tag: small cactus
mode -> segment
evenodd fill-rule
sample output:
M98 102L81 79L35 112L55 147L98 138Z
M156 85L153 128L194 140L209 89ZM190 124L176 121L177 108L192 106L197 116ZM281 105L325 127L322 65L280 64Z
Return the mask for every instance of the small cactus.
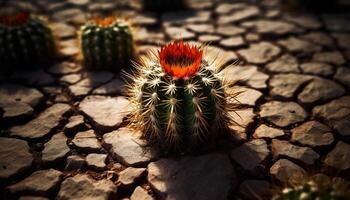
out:
M331 182L324 181L320 182L316 182L313 180L310 181L298 186L283 189L281 193L273 198L273 200L346 200L350 198L349 193L349 185L346 186L346 183L340 182Z
M188 147L215 138L219 133L224 133L230 122L229 112L235 107L228 104L227 98L229 97L225 91L226 84L220 79L218 75L220 64L214 59L204 53L204 48L190 45L181 41L171 43L163 47L158 52L154 52L142 59L142 64L135 65L138 71L134 74L128 77L135 81L129 85L130 91L130 100L134 106L132 121L136 126L142 130L143 137L150 142L159 144L161 148L171 151L178 151L183 145Z
M142 4L144 9L146 10L158 12L171 11L178 10L186 8L186 4L185 0L142 0Z
M81 27L80 36L81 50L85 66L91 69L98 69L109 70L119 72L121 68L129 65L134 53L134 48L132 32L130 25L126 21L118 19L115 17L105 17L107 18L94 17L83 26Z
M56 53L55 42L51 29L43 19L26 12L19 12L15 14L0 16L0 62L8 67L33 68L51 63Z

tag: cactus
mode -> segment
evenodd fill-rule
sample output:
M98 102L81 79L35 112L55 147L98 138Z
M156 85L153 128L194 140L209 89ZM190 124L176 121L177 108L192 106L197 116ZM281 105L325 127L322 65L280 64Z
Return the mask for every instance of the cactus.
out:
M34 67L46 65L51 63L56 53L54 38L50 28L42 18L34 16L27 12L19 12L15 14L0 16L0 62L9 67L33 68Z
M146 10L158 12L171 11L178 10L186 8L186 4L185 0L142 0L142 4L144 9Z
M219 78L218 74L221 64L217 60L210 57L210 51L206 55L203 47L192 46L181 41L171 43L163 47L158 52L154 52L147 56L143 57L141 63L135 65L137 69L134 74L128 74L129 78L135 81L129 84L130 100L134 108L132 115L132 121L135 126L141 130L143 138L152 143L157 143L163 149L171 151L177 151L182 148L193 147L203 142L215 138L221 133L225 133L230 122L229 111L233 110L235 106L227 103L227 98L232 97L225 92L226 83Z
M130 25L126 21L118 19L115 17L108 17L104 18L96 17L86 23L81 29L80 35L81 51L83 55L84 63L87 68L96 69L101 69L114 71L119 72L121 68L130 64L130 59L133 59L134 48L132 32Z
M349 186L342 182L330 182L324 181L320 182L316 182L313 180L305 183L299 186L289 188L285 188L281 193L273 198L273 200L345 200L350 198L349 193Z

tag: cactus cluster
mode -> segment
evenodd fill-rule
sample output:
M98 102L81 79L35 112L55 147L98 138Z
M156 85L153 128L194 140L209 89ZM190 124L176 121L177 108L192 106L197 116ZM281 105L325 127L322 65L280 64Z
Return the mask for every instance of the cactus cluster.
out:
M186 4L185 0L142 0L142 4L144 9L146 10L158 12L170 11L184 9L186 6Z
M142 58L140 63L136 65L137 71L132 75L129 74L129 78L135 81L130 84L130 100L134 106L132 121L136 126L142 130L143 137L151 143L155 142L163 149L174 151L183 150L214 138L220 133L224 133L231 120L229 113L235 107L228 104L227 98L229 97L225 90L225 82L218 77L220 63L216 60L205 54L205 48L188 44L181 41L171 43L163 47L157 52L153 52L149 55Z
M19 12L14 14L0 16L0 63L9 67L16 66L14 67L26 68L45 65L50 63L56 54L55 41L51 29L44 20L27 12Z
M130 24L125 21L112 16L112 17L101 18L99 17L95 17L88 21L85 25L81 27L80 36L81 50L85 66L91 69L97 69L110 70L115 72L119 72L121 68L125 66L130 64L130 59L132 59L134 54L134 49L133 38Z
M349 186L342 182L338 182L319 181L311 180L299 186L289 188L285 188L281 193L273 198L273 200L346 200L350 198L349 193Z

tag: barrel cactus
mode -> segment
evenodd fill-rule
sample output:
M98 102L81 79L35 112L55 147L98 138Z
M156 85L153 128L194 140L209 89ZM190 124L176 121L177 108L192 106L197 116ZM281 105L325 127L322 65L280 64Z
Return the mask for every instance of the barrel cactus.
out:
M134 46L132 33L130 24L125 21L112 16L112 17L101 18L99 17L95 17L88 21L85 25L81 27L80 36L81 50L85 66L91 69L99 69L108 70L112 71L119 72L121 68L129 65L134 53Z
M143 138L152 143L157 143L162 148L171 151L181 151L187 147L193 147L217 137L221 133L227 133L227 128L233 118L229 118L229 112L233 110L235 106L228 103L228 98L233 97L234 94L228 95L225 90L226 84L218 75L221 64L202 46L191 45L181 41L171 43L161 48L160 51L151 53L147 56L143 57L141 63L136 65L137 71L128 77L133 81L129 86L130 100L134 108L132 114L132 121L135 126L141 130Z
M185 0L142 0L143 9L157 12L170 11L183 9L186 7L186 3Z
M49 64L55 56L56 51L54 38L51 30L44 19L26 12L19 12L14 14L0 16L0 62L5 65L10 67L14 66L22 68L32 68Z

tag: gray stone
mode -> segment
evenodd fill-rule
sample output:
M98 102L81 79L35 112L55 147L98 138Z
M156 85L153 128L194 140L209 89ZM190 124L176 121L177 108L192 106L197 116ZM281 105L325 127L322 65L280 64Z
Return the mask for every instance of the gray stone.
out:
M350 68L344 67L338 67L335 76L334 74L334 79L340 82L349 88L350 88Z
M200 34L209 33L213 33L214 31L214 26L211 24L190 24L186 25L186 28L193 32Z
M31 139L41 139L41 138L46 136L50 133L52 129L58 126L61 120L63 115L67 113L71 110L71 107L67 104L57 103L48 108L38 115L38 117L34 119L23 125L16 126L11 128L10 130L11 134L11 136L17 136L22 138Z
M256 129L253 135L254 138L273 138L285 135L284 131L280 129L270 127L264 124L262 124Z
M341 141L339 141L336 146L326 157L324 161L325 164L332 167L336 168L338 170L345 170L350 169L350 161L349 163L350 157L350 145Z
M118 183L119 181L121 185L122 186L127 188L130 187L136 183L136 181L140 180L146 173L146 168L137 168L129 167L119 173Z
M65 125L64 130L65 132L69 132L79 129L79 127L81 127L85 126L84 117L81 115L74 115L76 116L72 116L69 118L69 122Z
M146 190L139 186L137 187L136 187L130 198L130 200L154 200L154 199L151 195L150 196Z
M246 30L240 27L232 25L219 25L216 30L216 33L224 36L235 36L240 35L246 32Z
M245 87L235 86L231 88L229 88L227 89L227 93L230 94L241 93L233 99L229 99L229 103L239 104L251 106L255 106L256 102L262 97L262 93L260 91L252 89Z
M10 193L14 194L35 195L46 195L46 196L53 192L58 186L62 179L63 175L63 173L54 169L49 169L47 170L40 170L33 173L28 177L21 181L13 185L8 186L7 188Z
M345 59L340 52L336 51L328 51L326 52L319 52L314 54L312 60L318 62L324 62L337 65L341 65L345 63L346 61Z
M91 153L86 156L86 162L88 166L89 167L96 170L101 170L105 169L106 165L105 161L106 163L107 154L101 154Z
M0 108L3 112L2 115L2 119L6 121L10 121L14 120L21 119L31 116L32 116L34 110L32 107L25 103L16 101L9 99L3 99L2 95L0 98Z
M227 156L222 154L210 154L197 157L185 157L179 160L165 159L150 163L148 166L148 181L155 192L165 199L182 199L203 200L222 199L226 199L229 193L231 187L234 187L236 182L235 179L236 176L231 164Z
M69 89L72 94L76 96L83 96L88 94L94 89L109 81L113 78L113 74L109 72L101 71L97 72L89 72L85 74L86 78L73 85L69 86Z
M281 73L294 72L298 73L300 71L298 67L299 66L298 61L295 57L289 54L284 54L276 60L266 65L266 69L272 72Z
M113 183L112 181L104 179L100 180L94 180L87 175L79 174L73 177L70 177L63 181L59 192L56 198L58 200L84 200L88 199L93 200L105 200L112 199L115 195L117 191L117 187Z
M181 25L185 23L198 23L207 22L210 20L211 16L211 12L209 11L180 11L176 12L169 12L162 14L162 21L166 24L164 25L173 24L177 24Z
M67 162L65 168L65 170L69 170L67 171L74 170L79 170L83 168L85 164L85 159L79 156L75 155L72 155L67 157Z
M303 72L303 73L310 74L325 76L329 76L329 75L333 74L333 67L330 65L325 63L315 62L307 62L309 63L304 63L300 65L300 67Z
M255 66L229 66L219 73L223 76L226 81L234 83L237 82L242 82L247 84L247 85L257 89L263 89L267 87L267 86L266 82L269 77L268 75L262 72L258 71L258 68Z
M132 129L128 128L120 128L117 130L103 135L104 142L113 156L125 165L130 166L137 166L146 164L157 157L157 152L153 149L147 146L146 142L140 139L141 133Z
M204 34L206 35L201 35L198 37L198 41L204 43L215 43L221 40L221 36L212 34Z
M326 34L327 33L319 32L310 32L310 33L300 36L301 39L307 40L316 44L328 47L332 47L334 44L333 39Z
M19 139L1 137L0 140L0 168L1 166L0 175L0 180L3 179L8 179L25 171L31 167L32 166L33 158L32 154L28 152L30 151L28 144L24 141Z
M252 44L248 49L244 49L237 52L244 57L249 63L256 64L264 64L268 62L278 55L280 52L281 51L280 48L270 43L266 42L259 42L261 43Z
M307 41L305 41L295 37L289 37L289 38L278 41L278 43L289 51L295 53L299 53L306 54L319 51L321 50L321 47L317 45Z
M146 14L138 13L137 15L133 17L133 23L138 24L136 25L151 26L157 24L157 19L155 15L151 14Z
M79 132L76 134L72 141L72 144L78 149L85 152L98 152L101 148L101 146L94 133L94 130L86 130L88 131Z
M245 180L240 186L239 190L242 195L249 199L269 198L271 195L271 193L272 187L270 183L264 180Z
M302 147L291 144L287 141L277 140L278 139L273 139L271 148L274 159L276 159L280 156L285 156L302 162L308 165L312 165L319 157L319 155L309 147Z
M303 181L304 181L307 176L307 172L302 168L294 163L286 159L281 159L276 162L273 165L270 169L270 174L277 180L285 184L299 184Z
M244 46L245 44L244 40L243 40L242 36L233 36L235 37L231 37L221 40L219 44L223 47L228 48L236 48Z
M307 85L303 90L298 96L298 100L303 104L309 104L317 102L324 102L337 97L341 96L345 93L345 89L343 87L336 83L332 81L326 79L318 78L314 78L311 82L307 84Z
M264 104L260 107L260 116L270 122L277 126L282 127L286 127L295 123L304 121L307 116L307 114L303 108L298 104L294 102L285 102L275 101L271 101Z
M117 97L93 96L87 96L79 105L79 109L86 115L90 118L93 125L98 128L105 130L111 130L119 127L123 121L125 117L129 114L131 107L128 100L124 97L121 96Z
M253 172L259 168L264 168L264 166L260 164L266 159L269 154L269 150L268 150L266 142L262 139L256 139L251 141L247 142L236 148L231 151L231 156L235 162L236 162L246 170Z
M231 118L235 123L229 127L235 132L233 136L238 140L246 140L247 138L246 131L247 133L247 127L254 122L255 115L253 111L253 108L247 108L245 109L235 110L235 112L230 112L229 114Z
M67 140L66 136L62 133L58 133L51 138L49 142L48 142L44 145L44 149L42 152L42 160L44 163L48 163L60 161L64 159L70 151L70 149L67 144Z
M271 88L270 92L271 96L279 98L287 99L291 99L296 93L301 86L312 79L312 77L310 76L295 74L280 74L273 76L271 80L270 78L269 84Z
M60 81L70 85L73 84L74 84L80 81L81 79L81 74L67 74L69 75L65 75L60 78Z
M257 33L271 35L284 35L290 33L296 33L300 32L300 29L299 29L293 24L287 22L276 20L265 20L261 19L261 20L250 21L242 23L243 28L244 27L251 28L257 32Z
M1 84L0 87L0 101L10 100L27 104L31 106L31 107L35 107L42 101L44 96L41 92L36 89L27 87L21 85L13 84Z
M246 7L246 4L242 3L221 3L216 7L215 12L218 14L227 14L235 10L238 10L243 8Z
M297 14L293 15L287 15L285 16L286 20L287 20L305 28L312 29L319 29L322 25L322 24L315 16L309 15L300 14L296 15Z
M297 142L302 144L304 145L308 145L312 147L317 147L321 146L330 145L334 140L333 134L331 133L331 129L325 125L317 121L308 121L297 127L292 129L291 132L292 132L291 141Z
M168 26L166 27L165 28L165 32L172 40L189 39L194 39L195 35L194 33L188 31L184 28L178 27Z
M258 16L260 12L259 8L258 8L254 6L247 6L245 7L229 14L223 15L218 18L217 22L221 24L225 24L230 23L242 21L242 20Z
M126 85L124 85L123 81L117 78L114 79L108 83L101 86L95 89L92 93L92 94L101 95L108 95L123 94L127 94L126 87Z

